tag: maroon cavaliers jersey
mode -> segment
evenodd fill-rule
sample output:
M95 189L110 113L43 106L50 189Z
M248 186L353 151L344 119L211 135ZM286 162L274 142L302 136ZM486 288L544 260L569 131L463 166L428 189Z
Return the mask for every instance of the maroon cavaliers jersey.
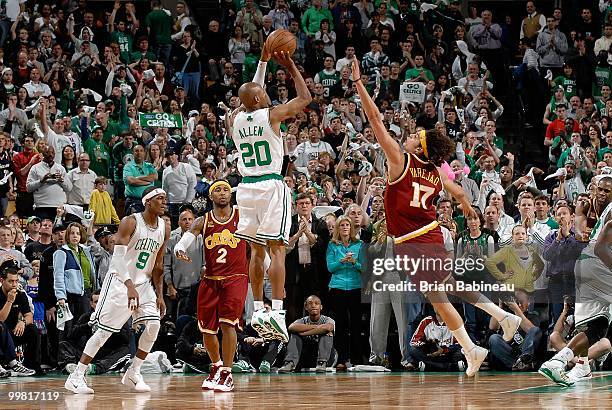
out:
M394 236L395 242L399 243L416 238L435 229L439 231L436 211L434 203L443 187L437 168L433 164L423 161L413 154L405 154L405 168L403 173L395 182L388 181L384 197L387 229L390 235Z
M239 216L239 212L237 208L233 208L231 217L223 224L215 219L213 211L209 211L205 216L205 223L203 231L204 245L204 256L206 264L206 277L213 279L222 279L227 276L248 274L248 264L246 250L246 242L234 236L238 224Z

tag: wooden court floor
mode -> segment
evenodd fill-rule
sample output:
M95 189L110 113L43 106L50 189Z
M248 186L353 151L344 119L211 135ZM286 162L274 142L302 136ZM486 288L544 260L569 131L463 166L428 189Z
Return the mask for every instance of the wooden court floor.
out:
M327 374L323 375L307 374L271 375L251 374L235 376L236 391L229 393L201 392L202 375L145 375L146 382L152 387L151 393L133 393L123 386L118 375L108 375L89 377L90 384L97 392L92 396L75 395L63 389L64 377L52 376L33 378L8 379L0 381L0 409L13 409L61 408L70 410L93 409L210 409L243 408L247 409L282 408L313 408L330 409L363 408L472 409L584 409L612 409L612 372L594 374L593 379L570 388L554 386L536 373L485 373L472 380L459 373L389 373ZM9 393L40 392L57 399L41 401L8 400Z

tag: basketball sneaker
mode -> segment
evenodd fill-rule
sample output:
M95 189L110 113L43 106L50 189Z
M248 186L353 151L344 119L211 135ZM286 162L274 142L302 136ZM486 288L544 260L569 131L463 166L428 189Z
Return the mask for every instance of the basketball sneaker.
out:
M583 381L590 380L592 377L591 367L589 363L581 361L582 362L577 363L574 368L567 372L567 376L569 380L575 383Z
M143 378L141 374L136 372L131 366L123 376L122 380L122 384L132 388L137 392L150 392L152 388L145 383Z
M211 368L209 374L202 384L202 390L213 390L219 380L220 376L220 370L221 366L216 365L212 363Z
M475 345L467 354L462 348L462 352L466 359L467 363L466 376L470 377L474 376L479 370L481 365L486 358L488 354L488 350L482 347Z
M542 364L538 372L539 373L550 380L560 385L568 387L573 385L575 383L568 376L565 371L565 363L562 361L554 358Z
M219 372L220 376L218 381L214 388L215 391L225 392L229 392L234 389L234 385L231 371L224 370Z
M269 313L269 321L274 331L275 338L280 340L284 343L288 343L289 339L289 335L287 330L285 317L287 312L284 310L274 310Z
M522 320L521 318L513 314L508 313L504 319L499 323L503 331L503 339L507 342L512 340L520 325Z
M269 340L272 338L273 334L270 329L271 325L269 325L269 313L265 308L255 311L251 319L251 325L256 332L265 340Z
M263 360L265 361L262 361L259 367L259 372L262 373L270 373L271 368L271 364L267 361Z
M64 386L68 390L77 394L93 394L94 390L87 386L84 375L77 372L73 372L67 379Z

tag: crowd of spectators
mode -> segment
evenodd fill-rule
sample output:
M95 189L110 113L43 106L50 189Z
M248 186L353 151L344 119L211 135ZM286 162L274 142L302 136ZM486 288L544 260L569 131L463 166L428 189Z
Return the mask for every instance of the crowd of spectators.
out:
M450 258L485 258L485 270L463 272L464 279L515 285L513 297L500 298L500 304L524 320L510 344L500 338L497 322L468 304L461 308L471 338L490 349L490 368L530 371L564 345L573 328L574 264L586 242L575 235L574 222L582 216L591 230L612 195L612 101L612 1L604 1L560 2L561 7L539 10L533 2L515 2L526 8L522 21L498 14L484 2L391 0L268 0L220 1L218 15L197 21L183 0L166 9L160 0L87 4L87 0L53 2L6 0L0 6L0 215L0 256L3 269L0 297L0 352L1 376L29 375L51 369L71 371L90 332L87 317L95 306L113 251L113 235L121 217L142 210L141 196L146 187L157 186L167 190L169 206L166 222L174 229L164 260L168 313L155 348L201 372L209 361L193 315L203 257L201 239L188 250L192 263L179 262L170 251L197 216L211 208L207 189L215 178L226 178L234 188L241 180L236 165L239 155L224 124L225 114L239 106L238 87L253 78L264 41L276 29L287 29L297 37L296 61L314 98L305 111L281 126L285 150L284 179L293 192L294 211L286 260L286 309L291 338L287 346L260 338L249 326L240 334L236 370L269 372L274 366L284 372L305 368L344 370L362 364L418 370L463 370L463 357L449 330L418 292L383 292L373 289L372 258L393 258L392 239L387 235L384 208L385 158L363 111L350 75L350 64L358 58L364 83L376 101L387 130L399 143L420 129L435 129L456 141L456 153L447 167L477 210L477 217L465 219L452 198L442 194L436 208ZM112 338L88 372L94 374L124 367L136 334L128 326ZM296 94L288 71L272 61L267 65L266 88L273 105L283 104ZM610 341L603 338L589 357L602 366L610 349ZM398 285L406 278L402 272L388 271L379 280ZM402 89L406 83L419 85L421 99L408 98ZM520 95L526 114L503 106L515 106L515 95ZM509 136L523 120L530 134ZM247 302L245 316L252 312L252 303ZM527 150L517 151L517 139Z

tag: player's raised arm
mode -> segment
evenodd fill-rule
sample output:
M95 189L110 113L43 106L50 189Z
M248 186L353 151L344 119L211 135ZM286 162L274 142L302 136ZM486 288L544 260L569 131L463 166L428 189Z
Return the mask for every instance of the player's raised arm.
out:
M374 132L375 137L386 155L389 165L389 169L393 168L400 173L404 170L404 157L399 145L388 133L380 117L380 111L366 89L360 78L360 72L358 59L354 59L352 63L352 79L356 84L361 101L363 110Z
M303 110L312 101L312 97L308 88L301 74L298 70L294 62L287 52L275 52L274 54L275 60L287 68L294 81L297 96L285 104L279 105L270 110L270 120L272 124L279 123L289 118L293 117Z
M132 309L136 309L139 304L139 296L131 279L128 274L129 270L127 266L125 257L127 252L127 247L136 227L136 220L133 216L129 216L122 219L119 225L117 233L115 237L115 244L111 262L112 273L127 287L128 305Z
M152 275L153 283L155 288L157 299L157 306L160 312L160 317L163 318L165 314L166 309L163 294L163 287L164 265L164 250L166 249L170 236L170 227L166 224L165 230L164 241L160 249L157 254L156 258L155 263L152 270Z
M192 261L188 255L187 255L186 251L196 239L198 235L202 234L206 223L207 217L203 216L204 217L198 217L193 223L189 231L185 232L182 236L178 243L174 247L173 251L177 259L188 262Z
M462 188L458 185L451 181L447 174L439 167L437 167L444 189L450 193L459 203L465 217L472 216L476 215L467 196Z

